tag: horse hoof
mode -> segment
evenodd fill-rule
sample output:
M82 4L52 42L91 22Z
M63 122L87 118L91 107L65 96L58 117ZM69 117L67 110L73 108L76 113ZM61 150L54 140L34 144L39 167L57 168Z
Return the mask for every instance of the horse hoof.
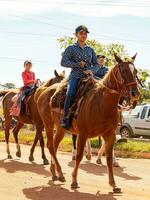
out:
M113 165L113 167L120 167L119 163L118 162L114 162Z
M77 182L73 182L71 185L71 189L75 189L79 188L79 187Z
M44 159L43 162L44 165L48 165L49 163L50 162L46 159Z
M66 180L64 176L60 177L58 177L58 181L62 182L66 182Z
M8 155L8 159L12 159L12 156L10 155Z
M102 165L102 162L100 158L99 157L96 161L97 164Z
M33 156L29 156L29 161L32 162L34 161L34 157Z
M113 192L116 193L121 193L121 188L117 187L116 187L114 189L113 187Z
M88 155L87 153L86 158L87 160L91 160L92 156L93 155Z
M58 179L59 178L55 175L56 176L52 176L52 181L57 181Z
M72 156L72 161L75 160L76 160L76 156Z
M21 157L21 152L18 152L17 150L16 155L17 157Z

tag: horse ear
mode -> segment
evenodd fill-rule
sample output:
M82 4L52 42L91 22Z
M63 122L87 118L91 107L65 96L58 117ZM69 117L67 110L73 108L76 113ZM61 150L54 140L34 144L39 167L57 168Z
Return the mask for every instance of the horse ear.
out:
M119 63L123 62L122 61L120 57L119 57L114 53L115 60Z
M137 53L131 58L133 62L134 62L137 55Z
M55 69L54 71L54 75L57 77L59 77L59 75L57 71Z
M65 76L65 69L61 74L64 78Z

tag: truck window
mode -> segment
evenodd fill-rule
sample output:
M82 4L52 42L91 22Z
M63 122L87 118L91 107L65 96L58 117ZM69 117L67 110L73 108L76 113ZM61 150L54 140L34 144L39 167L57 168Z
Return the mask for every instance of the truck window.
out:
M150 107L149 109L147 118L150 118Z
M146 111L147 113L148 106L144 106L144 107L141 114L141 119L144 119L145 117Z

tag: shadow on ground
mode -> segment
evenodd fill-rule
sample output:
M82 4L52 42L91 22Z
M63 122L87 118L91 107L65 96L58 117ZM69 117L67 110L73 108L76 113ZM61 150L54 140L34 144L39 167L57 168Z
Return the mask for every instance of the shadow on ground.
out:
M79 167L81 169L87 172L87 173L96 175L103 176L107 174L107 167L103 165L102 166L96 165L98 164L91 163L88 161L84 161L84 163L81 163ZM124 171L125 167L114 167L114 175L128 180L139 180L143 178L134 175L128 174L125 172ZM72 161L70 162L69 162L68 166L72 167L73 169L75 162L76 161Z
M55 185L52 181L51 183L50 181L49 186L42 186L30 188L27 188L23 189L23 193L27 199L34 200L116 200L118 199L114 198L118 196L113 194L114 193L102 194L98 191L97 194L92 194L80 192L78 190L74 190L70 192L69 190L61 187L62 185L63 184ZM118 195L120 196L119 193Z
M30 172L40 175L44 175L45 177L49 177L50 175L50 173L44 168L43 164L29 163L23 163L16 161L18 160L14 160L2 159L4 160L0 160L0 169L5 169L6 171L6 172L10 173L14 173L19 171L26 172Z

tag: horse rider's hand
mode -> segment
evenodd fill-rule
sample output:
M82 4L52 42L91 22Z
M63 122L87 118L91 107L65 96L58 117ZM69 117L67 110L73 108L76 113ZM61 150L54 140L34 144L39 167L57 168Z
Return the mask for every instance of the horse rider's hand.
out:
M87 75L92 75L93 74L91 70L86 70L83 72Z
M79 67L85 67L86 66L86 62L82 61L81 61L79 65L81 66Z

